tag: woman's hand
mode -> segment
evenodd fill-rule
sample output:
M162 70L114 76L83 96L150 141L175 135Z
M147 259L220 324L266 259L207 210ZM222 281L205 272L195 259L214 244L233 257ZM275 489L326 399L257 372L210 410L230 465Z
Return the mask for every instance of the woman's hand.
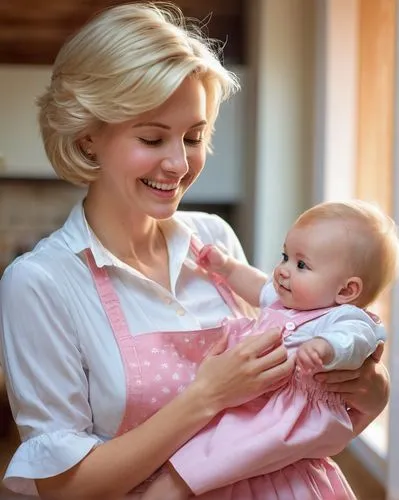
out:
M212 350L199 367L196 379L192 385L197 387L198 391L205 399L204 403L216 414L226 408L237 406L257 397L264 393L277 388L285 384L293 371L295 363L293 357L288 358L286 349L283 344L281 334L278 329L272 329L268 332L247 337L233 348L226 351L227 343L227 338L222 339Z
M377 348L373 355L368 358L358 370L349 371L334 371L316 374L315 379L326 383L329 391L341 393L350 409L349 412L354 428L355 433L358 434L382 411L388 402L389 394L389 376L385 367L380 361L384 348L382 343Z

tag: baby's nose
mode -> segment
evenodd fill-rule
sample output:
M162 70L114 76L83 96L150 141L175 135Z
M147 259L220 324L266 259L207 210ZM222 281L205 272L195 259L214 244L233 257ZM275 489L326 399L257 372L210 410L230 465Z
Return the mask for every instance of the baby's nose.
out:
M281 277L285 279L289 277L289 269L288 271L287 267L281 267L280 269L280 273Z

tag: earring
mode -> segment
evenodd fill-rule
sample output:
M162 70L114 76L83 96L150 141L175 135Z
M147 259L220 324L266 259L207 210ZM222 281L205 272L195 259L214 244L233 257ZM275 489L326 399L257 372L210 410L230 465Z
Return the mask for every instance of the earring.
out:
M86 149L85 152L86 155L89 160L95 162L96 160L96 155L90 150L92 149Z

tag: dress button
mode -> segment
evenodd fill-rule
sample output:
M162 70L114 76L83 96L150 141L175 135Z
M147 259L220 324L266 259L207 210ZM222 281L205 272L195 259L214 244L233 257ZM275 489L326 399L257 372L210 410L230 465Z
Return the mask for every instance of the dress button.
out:
M285 325L285 329L289 331L291 331L295 330L296 326L294 322L287 322Z
M185 314L185 310L182 308L181 308L176 311L177 315L182 316L186 315Z

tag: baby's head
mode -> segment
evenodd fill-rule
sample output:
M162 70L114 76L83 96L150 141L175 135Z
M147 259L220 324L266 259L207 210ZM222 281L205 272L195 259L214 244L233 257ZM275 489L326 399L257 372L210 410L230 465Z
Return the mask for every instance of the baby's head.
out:
M345 202L326 202L315 206L303 213L296 221L288 233L284 244L283 259L274 271L274 284L281 301L285 307L303 310L315 309L348 303L364 308L376 299L383 289L393 281L397 275L399 256L398 234L395 222L372 204L357 200Z

